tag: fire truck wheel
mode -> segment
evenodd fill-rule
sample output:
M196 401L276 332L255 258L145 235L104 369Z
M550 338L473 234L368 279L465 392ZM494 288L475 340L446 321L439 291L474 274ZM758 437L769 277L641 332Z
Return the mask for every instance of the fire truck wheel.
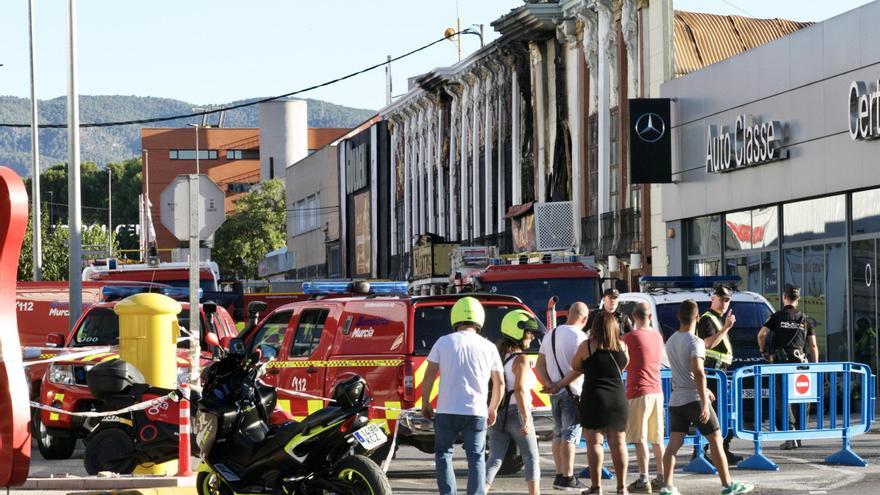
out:
M139 463L131 435L121 428L110 427L99 431L90 435L89 441L86 446L84 457L84 467L89 475L95 475L100 472L107 471L122 474L131 474Z
M49 433L46 427L41 421L39 409L34 409L32 418L33 434L37 440L39 451L43 458L47 460L60 460L69 459L72 455L76 446L76 439L56 436Z
M510 442L501 466L498 472L501 475L509 475L518 473L523 467L523 461L514 442ZM487 450L487 456L488 454L488 448Z

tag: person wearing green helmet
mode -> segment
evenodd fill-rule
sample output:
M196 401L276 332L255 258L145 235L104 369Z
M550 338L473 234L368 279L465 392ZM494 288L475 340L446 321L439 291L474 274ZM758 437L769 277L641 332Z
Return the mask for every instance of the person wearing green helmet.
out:
M501 466L511 440L515 442L522 456L525 476L529 495L538 495L540 491L540 474L538 445L531 414L531 390L537 381L524 351L529 348L539 329L537 319L530 313L522 309L515 309L505 315L501 323L501 336L496 345L504 367L505 391L496 423L489 429L489 458L487 462L486 482L488 491Z
M461 436L468 463L467 495L485 495L485 445L487 428L495 424L497 410L503 396L504 386L503 367L498 353L492 343L479 334L485 320L484 308L476 298L468 296L459 299L453 306L450 313L450 322L454 331L439 338L433 346L427 358L428 362L422 384L422 415L426 418L434 418L435 450L438 490L441 495L454 495L457 491L452 462L454 444L457 436ZM436 415L429 400L438 373L443 373L438 388ZM491 399L489 393L490 379L492 390Z

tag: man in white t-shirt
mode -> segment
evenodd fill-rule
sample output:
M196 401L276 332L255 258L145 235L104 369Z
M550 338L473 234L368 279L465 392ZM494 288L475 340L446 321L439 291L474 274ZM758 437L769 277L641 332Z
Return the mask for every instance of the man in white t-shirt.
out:
M551 396L551 406L554 423L554 437L552 448L556 472L553 485L555 489L569 491L580 491L588 488L573 475L575 448L581 437L581 426L577 418L576 405L571 398L580 396L583 384L583 376L579 376L568 386L568 390L563 389ZM579 346L586 338L584 327L588 321L589 313L588 307L583 302L576 302L569 307L566 324L560 325L543 338L535 368L541 382L547 388L564 377L572 368L572 359Z
M485 312L478 300L472 297L462 297L451 309L451 324L455 331L438 339L431 349L422 385L422 415L426 418L434 417L435 455L438 488L441 495L455 495L457 488L452 462L454 444L457 436L461 434L468 463L467 495L485 495L485 448L487 428L495 423L497 409L504 395L503 368L498 351L493 344L479 334L485 319ZM438 389L436 415L430 403L430 395L438 372L442 374ZM490 377L492 389L491 402L488 396Z

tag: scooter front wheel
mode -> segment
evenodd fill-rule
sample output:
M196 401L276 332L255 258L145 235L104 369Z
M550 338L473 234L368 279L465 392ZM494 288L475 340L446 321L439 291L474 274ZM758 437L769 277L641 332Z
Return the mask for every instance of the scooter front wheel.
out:
M233 491L224 483L216 473L199 472L197 477L196 486L198 495L233 495Z
M378 465L367 457L359 455L353 455L342 460L337 467L335 474L336 478L344 482L349 489L344 495L391 495L392 491L387 477Z

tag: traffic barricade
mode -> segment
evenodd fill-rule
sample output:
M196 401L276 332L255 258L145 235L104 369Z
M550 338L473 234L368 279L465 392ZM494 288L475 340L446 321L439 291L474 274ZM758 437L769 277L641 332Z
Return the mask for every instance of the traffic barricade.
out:
M722 371L714 369L705 369L708 390L714 391L716 398L714 403L717 413L719 424L722 428L722 435L726 435L731 423L730 421L729 386L727 375ZM706 438L693 428L684 439L684 445L694 446L697 455L682 469L686 472L698 474L717 474L717 469L705 458L704 449L707 444ZM664 432L663 445L668 444L670 433L669 408L669 402L672 386L672 374L670 369L661 369L661 386L664 396ZM602 479L613 479L613 473L603 467L602 472ZM589 476L589 469L585 468L581 473L581 477L585 478ZM582 448L586 446L584 439L577 445ZM626 371L623 375L624 387L626 380ZM607 449L607 441L603 446Z
M869 431L873 417L875 397L874 378L869 367L860 363L839 362L829 363L753 365L737 369L733 374L731 388L733 429L738 438L754 441L755 453L738 464L739 469L778 470L779 466L765 456L762 450L764 442L842 438L842 449L824 459L827 464L866 466L866 462L851 450L851 438ZM792 416L795 421L793 429L789 422ZM744 404L751 398L752 404Z

